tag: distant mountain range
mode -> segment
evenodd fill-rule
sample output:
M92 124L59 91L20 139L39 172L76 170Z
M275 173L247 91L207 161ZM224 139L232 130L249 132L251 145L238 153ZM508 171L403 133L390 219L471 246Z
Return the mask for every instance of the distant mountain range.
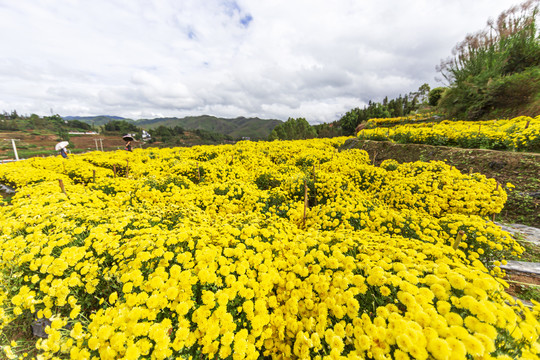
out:
M234 138L248 137L252 139L267 139L272 130L284 121L273 119L247 118L244 117L230 118L221 118L207 115L195 116L180 118L173 117L135 120L116 116L101 115L99 116L67 116L62 118L66 120L78 120L96 126L101 126L113 120L124 120L144 129L151 129L161 126L172 127L179 126L186 130L205 130L230 136Z
M135 122L134 120L117 116L101 115L97 116L69 116L61 117L65 120L78 120L87 123L91 125L100 126L113 120L124 120L130 122Z

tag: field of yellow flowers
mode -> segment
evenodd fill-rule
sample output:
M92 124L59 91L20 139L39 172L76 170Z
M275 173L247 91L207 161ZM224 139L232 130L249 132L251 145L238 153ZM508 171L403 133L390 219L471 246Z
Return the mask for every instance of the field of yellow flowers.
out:
M409 143L435 145L454 146L466 148L480 148L501 150L540 152L540 115L534 118L523 116L511 119L503 120L475 121L444 121L436 122L408 117L377 119L372 119L367 122L366 128L358 133L359 138L371 140L389 140L399 143Z
M506 254L518 254L523 250L511 237L490 221L492 214L500 212L506 200L505 186L478 174L464 174L442 162L400 164L387 160L379 167L372 166L366 152L360 150L336 151L345 138L271 142L242 142L231 145L89 153L68 158L38 158L0 166L0 182L18 188L9 205L0 207L0 329L7 332L14 318L49 318L48 337L35 342L41 359L337 359L488 359L539 358L540 306L530 309L506 294L500 262ZM2 339L0 354L10 359L24 357L16 340Z

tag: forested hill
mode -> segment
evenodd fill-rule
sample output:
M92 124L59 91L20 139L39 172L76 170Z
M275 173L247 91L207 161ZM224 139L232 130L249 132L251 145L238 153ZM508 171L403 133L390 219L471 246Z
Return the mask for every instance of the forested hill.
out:
M205 130L230 136L234 138L247 137L255 139L266 139L272 130L278 125L282 123L282 120L271 119L267 120L258 118L250 118L240 117L228 119L205 115L200 116L196 116L180 118L165 118L147 119L138 120L135 124L143 128L149 129L161 126L172 127L179 126L188 130Z
M270 133L275 127L284 122L276 119L267 119L239 117L235 118L221 118L209 115L195 116L180 118L173 117L135 120L113 116L102 115L85 117L79 116L68 116L63 118L66 120L78 120L96 126L100 126L114 120L123 120L145 129L152 129L161 126L172 128L178 126L186 130L202 130L225 135L235 138L249 137L253 139L267 139Z
M90 125L96 126L100 126L114 120L123 120L132 123L136 122L134 120L117 116L103 115L97 116L66 116L61 118L68 121L75 120L81 121Z

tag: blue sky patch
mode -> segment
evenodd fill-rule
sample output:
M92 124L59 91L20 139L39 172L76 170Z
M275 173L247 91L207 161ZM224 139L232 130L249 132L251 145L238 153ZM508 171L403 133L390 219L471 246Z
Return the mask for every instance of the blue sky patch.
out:
M249 14L247 14L247 15L243 17L240 21L240 22L244 27L248 27L251 22L253 19L253 17Z

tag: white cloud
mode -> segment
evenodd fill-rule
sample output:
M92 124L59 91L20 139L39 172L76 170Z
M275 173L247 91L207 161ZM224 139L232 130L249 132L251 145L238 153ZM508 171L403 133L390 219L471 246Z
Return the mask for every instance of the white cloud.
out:
M494 17L515 3L508 0L449 1L437 0L393 1L315 0L236 0L156 0L141 2L125 0L60 0L53 2L45 0L21 0L10 2L0 0L0 47L0 111L16 110L20 113L48 114L51 108L60 115L89 115L108 114L135 118L161 116L181 116L205 114L228 117L253 116L272 118L304 117L312 123L336 120L351 108L364 105L370 100L380 101L385 96L393 97L413 91L426 82L435 87L435 65L451 54L451 48L468 34L482 29L489 17Z

